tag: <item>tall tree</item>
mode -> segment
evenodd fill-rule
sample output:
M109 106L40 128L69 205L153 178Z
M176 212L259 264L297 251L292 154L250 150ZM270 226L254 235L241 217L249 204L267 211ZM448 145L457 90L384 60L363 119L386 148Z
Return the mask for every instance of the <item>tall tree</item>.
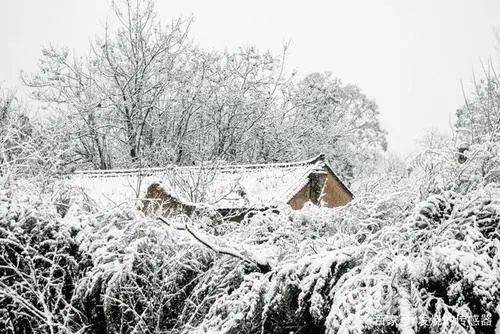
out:
M500 79L497 74L493 64L489 63L487 66L483 66L483 76L478 81L474 75L473 85L474 89L465 98L465 104L457 110L455 129L459 132L461 139L469 143L478 143L487 140L500 140Z
M119 2L113 2L113 12L118 26L115 31L107 25L103 38L98 39L92 44L90 53L84 58L71 57L67 50L57 50L52 47L44 49L40 63L40 71L32 76L25 76L24 81L29 86L35 88L35 95L39 100L57 104L74 122L74 133L80 142L80 150L76 152L84 157L96 167L105 169L112 167L112 160L118 163L137 163L144 147L152 144L152 114L160 111L160 106L178 72L185 61L184 53L189 44L186 39L190 20L177 19L167 26L160 25L152 1L142 0L123 0Z
M474 89L465 96L465 104L457 110L456 115L455 131L457 141L455 151L456 159L464 171L460 174L474 185L500 181L500 79L492 62L483 67L483 74L481 79L477 80L474 75L473 85Z
M274 112L279 104L281 87L284 81L282 65L284 61L268 52L262 53L252 47L230 52L205 51L197 48L190 50L190 60L182 70L183 75L175 82L176 88L172 91L173 97L163 104L162 111L154 121L155 130L153 151L147 157L152 160L160 158L159 163L191 164L205 160L223 160L229 162L246 162L258 159L256 149L260 134L272 126L274 119Z
M287 110L287 134L293 138L293 149L304 157L315 155L321 152L325 153L347 179L359 174L361 170L367 168L377 151L386 150L386 132L381 128L378 117L379 113L376 103L365 96L356 85L344 85L339 79L335 78L329 73L312 73L301 80L288 92L289 96Z

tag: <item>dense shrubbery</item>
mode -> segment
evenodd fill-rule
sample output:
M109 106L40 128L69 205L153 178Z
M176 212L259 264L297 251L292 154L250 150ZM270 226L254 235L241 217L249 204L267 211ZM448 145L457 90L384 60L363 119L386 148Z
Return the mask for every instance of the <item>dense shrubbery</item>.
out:
M79 244L75 239L77 231L69 226L63 224L55 206L37 202L20 201L1 188L0 193L0 282L0 326L6 333L43 333L76 332L84 326L84 320L75 306L73 300L75 289L81 277L91 265L90 256L79 248Z
M315 253L281 263L271 274L256 274L233 293L216 302L196 332L226 332L230 333L251 332L257 329L272 333L288 332L315 333L359 332L450 333L464 332L491 333L498 319L498 304L500 296L499 246L500 234L500 198L498 192L479 191L465 196L449 192L433 196L418 204L409 217L400 223L385 226L361 242L351 239L351 243L332 249L328 242ZM474 323L478 317L483 320L483 324Z
M300 211L260 212L240 224L194 221L189 223L211 243L257 256L272 267L269 272L261 272L258 267L230 256L217 254L196 241L186 231L173 228L180 220L171 218L169 226L145 217L133 208L114 209L107 212L98 212L81 202L70 205L69 210L58 211L58 205L41 197L35 203L12 193L2 192L0 211L2 226L0 242L1 260L0 301L3 332L48 333L182 333L256 333L364 333L460 333L492 333L498 320L500 293L500 192L494 187L487 187L465 195L449 191L431 196L415 205L408 202L412 195L402 196L400 191L358 199L346 207L332 210L312 207Z

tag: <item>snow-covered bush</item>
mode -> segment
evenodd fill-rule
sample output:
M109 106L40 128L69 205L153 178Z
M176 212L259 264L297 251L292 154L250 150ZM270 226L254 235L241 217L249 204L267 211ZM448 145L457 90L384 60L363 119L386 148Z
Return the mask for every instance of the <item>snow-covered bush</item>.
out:
M94 333L128 333L136 331L145 333L174 332L199 323L215 300L238 287L245 275L256 268L230 256L217 256L185 232L169 228L160 222L149 219L133 208L115 208L105 212L97 210L80 198L70 204L69 209L60 211L60 202L68 202L63 191L52 198L36 196L33 192L21 194L2 189L0 205L0 313L0 320L6 333L72 333L80 331L88 331Z
M61 218L54 206L42 201L34 202L20 201L5 189L0 189L0 333L76 333L85 327L84 318L73 302L74 290L82 273L91 265L88 255L79 248L75 238L77 231L61 223Z
M249 275L239 288L215 302L207 316L193 333L233 333L248 332L283 333L295 332L308 333L394 333L492 333L499 316L497 306L500 300L500 226L500 198L498 190L492 187L463 195L451 192L435 195L418 204L408 218L398 223L384 226L361 242L340 248L328 249L328 245L316 254L287 259L278 263L270 273Z
M418 201L421 195L408 178L386 176L357 183L357 197L345 207L332 209L308 206L299 211L283 208L249 213L242 222L215 222L203 217L165 217L162 221L145 216L133 207L115 207L102 212L83 196L75 196L71 189L60 188L54 193L41 193L20 182L13 191L2 190L0 204L0 271L0 320L6 332L67 333L72 332L115 333L417 333L492 333L498 322L500 291L500 189L492 184L464 194L459 189L438 192Z

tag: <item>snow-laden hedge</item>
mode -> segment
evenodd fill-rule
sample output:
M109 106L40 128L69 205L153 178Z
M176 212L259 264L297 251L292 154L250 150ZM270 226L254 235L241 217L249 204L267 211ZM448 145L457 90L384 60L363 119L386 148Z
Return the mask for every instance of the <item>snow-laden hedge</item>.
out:
M271 273L249 275L238 289L216 301L202 323L192 332L197 333L236 333L253 332L276 333L469 333L493 333L498 325L500 290L500 197L497 191L486 189L462 196L449 192L432 196L417 205L409 217L400 223L387 225L361 241L353 239L342 247L331 250L328 243L314 254L279 263Z
M78 232L71 227L63 223L55 205L48 205L32 196L30 202L26 196L22 200L5 190L0 188L0 333L61 333L77 332L85 326L85 320L72 301L75 289L81 277L91 265L90 255L81 250L75 238Z
M26 194L20 196L2 190L0 194L0 332L49 333L385 333L493 333L498 323L500 295L500 196L497 189L488 187L465 195L449 192L433 195L415 205L408 201L414 197L398 193L358 198L346 207L332 210L312 206L300 211L260 212L240 223L215 223L202 217L188 222L190 230L175 228L187 222L179 219L167 219L167 224L145 217L133 208L115 208L106 212L96 211L87 203L75 203L68 208L64 195L45 197ZM205 244L193 237L193 233Z

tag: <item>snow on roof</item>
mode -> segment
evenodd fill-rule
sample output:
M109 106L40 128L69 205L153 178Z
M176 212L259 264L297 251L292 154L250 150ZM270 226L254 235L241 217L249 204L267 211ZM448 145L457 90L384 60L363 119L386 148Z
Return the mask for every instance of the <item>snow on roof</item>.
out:
M308 177L311 173L322 169L326 166L331 169L325 161L323 154L311 159L297 162L266 164L236 165L182 166L172 166L161 168L151 168L120 170L77 171L70 177L70 184L83 188L88 195L98 203L107 203L121 204L143 198L150 184L157 183L169 194L186 204L195 204L213 207L217 209L263 208L286 203L308 182Z

